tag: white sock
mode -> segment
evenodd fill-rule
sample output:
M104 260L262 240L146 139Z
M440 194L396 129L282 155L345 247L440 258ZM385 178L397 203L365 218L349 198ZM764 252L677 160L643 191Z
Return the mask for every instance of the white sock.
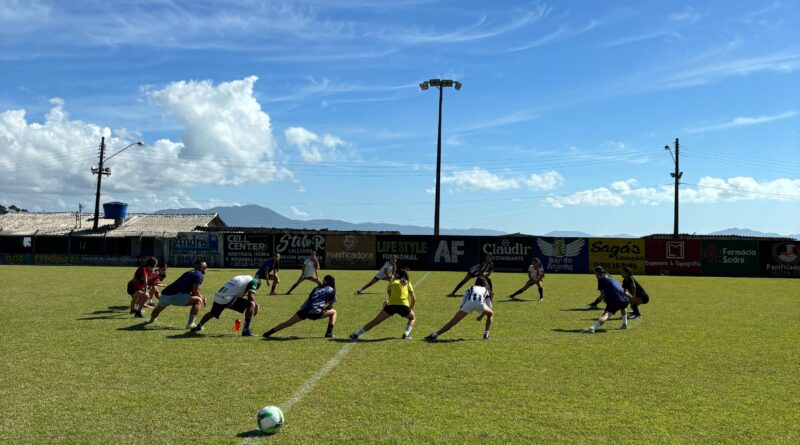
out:
M489 332L488 330L484 332L484 336L487 336L488 337L490 333L490 330Z
M598 322L596 322L592 325L591 330L595 330L601 326L601 324L598 320Z
M412 325L408 324L405 329L404 334L404 335L408 336L410 333L413 327Z
M356 330L354 334L357 336L359 336L365 333L366 331L362 328L358 328L360 329Z
M195 318L196 316L192 314L190 314L188 320L187 325L190 325L194 324Z
M141 309L141 307L138 303L134 305L134 311L137 312L135 311L140 311Z
M623 325L627 325L627 313L623 314L622 313L622 317Z

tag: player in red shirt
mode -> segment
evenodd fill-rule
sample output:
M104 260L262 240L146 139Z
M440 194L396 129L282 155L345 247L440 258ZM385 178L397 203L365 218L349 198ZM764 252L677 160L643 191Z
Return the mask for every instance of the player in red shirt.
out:
M130 311L137 318L143 318L141 310L144 306L147 299L148 280L151 274L158 264L156 257L149 257L144 264L137 268L132 279L127 283L127 293L132 297Z

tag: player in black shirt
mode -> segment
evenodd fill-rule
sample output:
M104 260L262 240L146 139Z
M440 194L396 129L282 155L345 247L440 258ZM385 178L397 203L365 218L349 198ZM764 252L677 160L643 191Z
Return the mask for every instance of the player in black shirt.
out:
M631 307L633 314L630 318L633 319L638 319L642 317L638 309L639 304L647 304L649 301L649 295L639 282L633 277L633 271L628 267L624 267L622 270L623 283L622 284L623 289L631 296L630 301Z

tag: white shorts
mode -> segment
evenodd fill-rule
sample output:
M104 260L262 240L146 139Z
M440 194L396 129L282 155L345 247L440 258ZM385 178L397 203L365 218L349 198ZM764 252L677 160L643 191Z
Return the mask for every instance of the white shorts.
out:
M476 300L466 301L459 310L466 313L477 312L481 313L486 311L489 307L482 301Z

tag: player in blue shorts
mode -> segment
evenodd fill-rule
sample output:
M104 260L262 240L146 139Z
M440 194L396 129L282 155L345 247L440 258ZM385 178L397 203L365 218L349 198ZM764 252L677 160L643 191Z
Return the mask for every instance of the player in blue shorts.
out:
M278 275L280 268L280 254L276 253L272 257L261 263L255 275L256 279L265 280L268 286L271 279L272 281L270 295L276 295L276 286L280 281Z
M629 301L625 291L620 284L604 271L603 267L598 265L594 269L598 284L598 289L606 303L606 307L603 313L597 321L588 329L583 331L585 333L593 333L614 314L620 310L623 323L620 329L627 329L627 314L626 309L629 304Z
M327 329L325 334L325 338L333 338L333 329L336 322L337 311L332 308L336 302L335 279L330 275L326 275L323 279L321 284L311 291L307 299L296 313L288 320L275 326L263 334L263 338L268 338L274 334L299 322L307 319L316 320L324 318L329 318Z

